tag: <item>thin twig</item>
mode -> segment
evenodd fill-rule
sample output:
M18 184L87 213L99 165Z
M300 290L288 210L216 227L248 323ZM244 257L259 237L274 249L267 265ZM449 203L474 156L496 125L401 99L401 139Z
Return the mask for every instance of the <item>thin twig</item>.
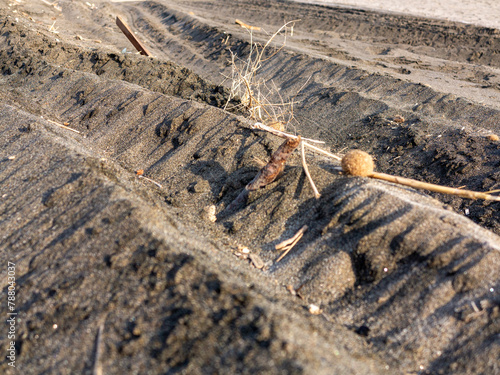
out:
M500 192L500 189L495 189L497 190L491 190L484 193L488 194L491 194Z
M283 132L263 124L259 122L257 122L250 126L252 130L256 130L254 129L266 131L272 134L282 138L289 139L296 139L299 137L289 133ZM307 138L302 138L303 142L304 140L306 141L319 144L324 144L325 142L324 141L320 141ZM305 146L308 146L307 142Z
M55 125L68 130L72 131L76 133L81 134L81 132L64 125L56 122L52 120L48 119L46 119L42 117L42 119Z
M147 177L140 175L139 174L138 178L141 178L146 180L154 184L160 188L162 188L162 185L159 183Z
M491 200L496 201L500 201L500 196L494 196L487 193L479 192L448 187L419 181L407 178L399 177L382 173L377 172L373 172L367 176L370 177L407 186L419 189L422 189L445 194L454 195L466 198L475 199Z
M244 28L251 30L260 31L261 29L260 27L254 26L249 25L245 23L238 19L236 19L235 22L237 24Z
M284 251L281 255L276 261L276 263L277 263L282 260L299 241L303 236L306 231L307 231L308 227L307 225L304 225L293 237L289 239L284 241L276 246L275 249L279 250L280 249L284 249Z
M309 144L305 142L304 141L304 145L309 148L313 150L323 154L327 156L340 161L342 158L336 155L322 149Z
M256 61L260 62L269 60L271 58L277 54L284 46L286 42L286 31L285 34L285 41L281 47L279 48L271 55L264 60L262 60L262 56L264 52L267 47L280 32L284 29L286 30L286 26L287 28L289 24L295 24L295 22L299 22L301 20L300 19L294 20L293 20L286 23L271 36L271 37L266 43L262 49L261 52Z
M304 171L306 175L313 190L315 198L318 199L322 196L321 195L317 189L308 169L308 168L305 157L304 142L301 142L301 147L302 163Z
M275 250L280 250L290 245L296 241L298 239L296 238L302 237L305 232L307 231L308 227L307 225L304 225L294 236L289 239L283 241L275 246Z

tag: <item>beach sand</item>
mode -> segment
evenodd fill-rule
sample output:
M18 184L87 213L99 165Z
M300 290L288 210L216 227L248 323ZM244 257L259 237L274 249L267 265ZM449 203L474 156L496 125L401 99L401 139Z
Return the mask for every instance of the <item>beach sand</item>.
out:
M483 192L500 188L500 66L500 30L487 27L370 10L266 0L204 1L189 0L125 2L61 0L53 4L40 1L0 1L0 191L1 263L15 263L16 293L15 370L2 360L0 372L7 374L94 374L241 374L500 374L500 240L499 203L437 194L339 173L339 162L308 150L305 156L321 197L316 200L302 168L300 151L293 152L279 178L263 188L249 192L247 200L233 210L226 210L284 140L254 128L240 97L231 97L231 52L244 62L251 50L250 33L235 23L235 18L262 29L252 32L252 41L263 43L287 21L296 20L293 35L276 36L256 77L275 89L268 99L293 104L294 121L284 127L291 133L324 141L323 149L342 155L350 149L363 149L375 157L376 171ZM115 24L116 15L124 19L153 56L140 56ZM275 246L308 225L302 240L281 260ZM2 333L0 347L9 348L10 340ZM7 266L1 272L7 292Z
M466 23L493 28L500 29L500 6L498 2L494 0L424 0L416 2L404 2L392 0L316 0L312 1L299 1L306 3L311 3L336 6L342 5L357 8L362 8L385 12L393 12L408 15L418 16Z

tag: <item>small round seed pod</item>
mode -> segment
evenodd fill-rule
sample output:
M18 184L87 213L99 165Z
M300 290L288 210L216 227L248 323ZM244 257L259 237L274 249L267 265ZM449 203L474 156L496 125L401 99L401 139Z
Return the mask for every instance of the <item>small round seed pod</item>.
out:
M374 170L374 165L373 158L367 153L363 151L359 150L351 150L342 158L341 163L342 169L345 174L356 176L361 176L365 177L371 175Z

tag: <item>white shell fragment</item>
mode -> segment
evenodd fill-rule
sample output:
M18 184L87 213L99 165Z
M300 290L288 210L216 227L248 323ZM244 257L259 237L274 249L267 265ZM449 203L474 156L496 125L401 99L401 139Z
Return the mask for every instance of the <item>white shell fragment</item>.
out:
M314 304L311 304L307 307L309 308L309 312L314 315L318 315L322 313L322 311L319 306L318 306Z

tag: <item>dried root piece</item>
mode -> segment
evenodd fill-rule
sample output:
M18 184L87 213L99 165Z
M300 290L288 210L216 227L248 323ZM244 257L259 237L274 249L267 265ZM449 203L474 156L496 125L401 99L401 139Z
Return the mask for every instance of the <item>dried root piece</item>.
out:
M406 178L391 175L383 173L373 172L374 166L372 157L364 151L358 150L351 150L342 159L341 163L343 172L350 175L375 178L407 186L418 189L422 189L445 194L454 195L466 198L500 201L500 197L491 195L487 193L465 190L432 184Z
M295 139L286 139L273 154L270 160L258 173L255 177L226 209L226 211L231 211L238 207L242 206L246 202L249 192L255 190L259 189L273 182L276 178L283 170L287 159L298 146L300 144L301 140L300 136Z

